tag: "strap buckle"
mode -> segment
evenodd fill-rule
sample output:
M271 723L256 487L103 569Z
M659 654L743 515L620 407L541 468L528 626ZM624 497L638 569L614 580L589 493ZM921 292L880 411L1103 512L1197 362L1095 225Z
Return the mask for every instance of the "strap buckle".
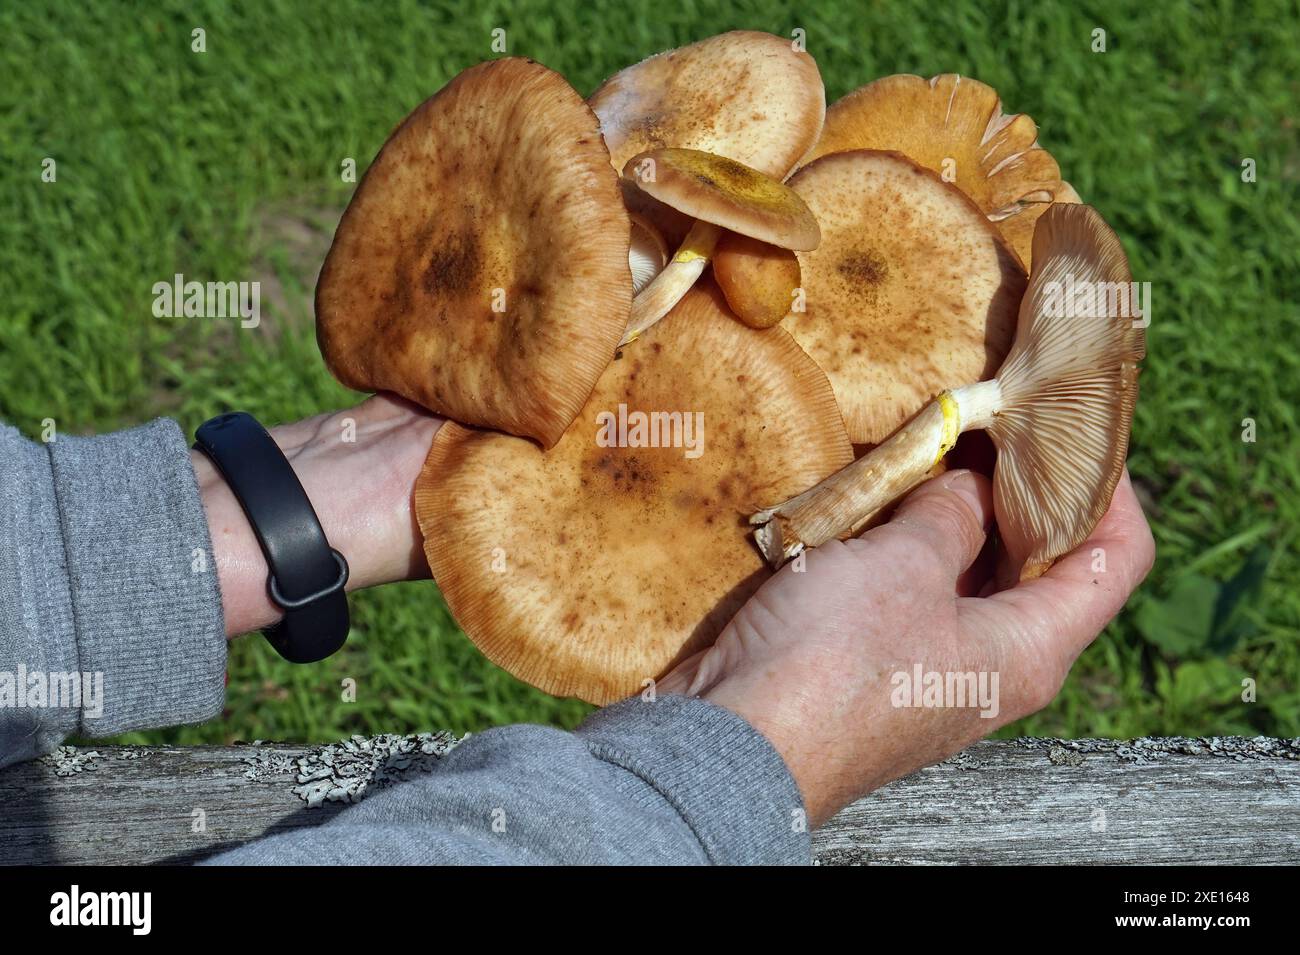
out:
M268 588L272 600L285 611L297 610L342 590L348 581L350 572L349 566L343 555L336 549L330 547L330 552L339 568L339 574L336 580L325 588L305 597L295 600L285 597L281 591L276 577L273 572L268 575Z

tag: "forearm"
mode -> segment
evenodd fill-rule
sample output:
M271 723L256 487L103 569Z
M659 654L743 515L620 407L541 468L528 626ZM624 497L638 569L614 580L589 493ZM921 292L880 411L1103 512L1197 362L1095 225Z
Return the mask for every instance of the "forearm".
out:
M424 864L447 863L637 864L807 864L810 860L810 841L798 790L779 756L759 733L731 712L696 699L666 695L653 704L635 698L598 712L574 734L537 726L510 726L471 737L442 759L433 773L373 794L321 826L288 832L252 843L211 860L216 864Z

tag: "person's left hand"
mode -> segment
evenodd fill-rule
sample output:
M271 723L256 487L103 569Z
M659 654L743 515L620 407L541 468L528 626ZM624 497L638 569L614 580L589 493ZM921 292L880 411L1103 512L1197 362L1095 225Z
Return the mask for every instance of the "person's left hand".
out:
M352 408L270 428L270 433L285 454L303 486L332 546L344 554L350 564L349 591L394 581L429 577L412 505L413 488L441 419L413 404L381 393ZM267 565L256 539L235 497L205 454L191 453L209 525L222 595L227 634L231 636L270 626L281 614L266 594Z
M808 552L803 566L788 564L764 583L734 617L711 647L684 661L656 685L656 692L700 696L741 715L770 741L784 759L803 796L810 824L817 827L846 804L886 783L953 754L997 728L1045 707L1059 690L1074 660L1121 608L1152 566L1155 542L1126 473L1119 483L1109 510L1087 541L1055 563L1044 575L995 594L985 589L991 568L979 562L994 515L989 479L972 472L955 470L923 484L904 500L890 521L846 541L830 541Z

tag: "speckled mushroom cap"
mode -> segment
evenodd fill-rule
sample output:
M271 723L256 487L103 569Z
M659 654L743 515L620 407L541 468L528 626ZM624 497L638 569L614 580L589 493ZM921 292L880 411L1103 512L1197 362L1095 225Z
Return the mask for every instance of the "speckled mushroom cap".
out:
M692 217L787 249L804 250L816 248L821 239L818 223L800 196L777 179L724 156L687 148L662 148L641 153L631 158L623 169L623 179L634 183L657 200Z
M1037 145L1037 126L1027 114L1004 114L997 92L986 84L954 74L942 74L927 80L916 75L902 74L880 78L842 97L827 110L825 126L807 161L832 153L858 149L893 150L946 177L964 191L997 225L1027 268L1031 263L1034 223L1052 202L1079 201L1073 189L1062 182L1058 164L1048 152Z
M980 381L996 372L1012 341L1018 304L1025 287L1025 274L994 226L959 189L898 153L863 150L830 154L802 168L789 183L809 204L822 228L822 243L816 251L798 253L806 311L792 311L781 323L828 374L854 444L878 444L942 390Z
M502 430L552 446L577 414L613 353L628 320L632 291L628 258L630 223L594 114L562 76L533 61L506 57L467 69L419 107L396 129L367 172L340 223L316 289L317 336L325 360L338 379L354 389L394 391L456 421Z
M548 692L603 704L636 692L685 657L707 645L769 573L748 535L744 517L760 503L803 491L853 459L828 382L816 365L782 329L752 330L727 315L716 287L705 281L606 370L578 419L555 447L545 454L530 442L450 424L439 430L417 485L414 500L429 563L456 620L486 656L518 677ZM658 447L636 446L634 413L703 415L703 443L695 457L684 446ZM628 440L618 447L597 437L624 409Z
M587 100L599 118L614 168L622 170L630 158L647 150L665 147L691 148L729 157L777 179L783 179L816 141L825 116L824 90L817 64L808 53L795 50L790 39L753 31L732 31L651 57L612 76Z

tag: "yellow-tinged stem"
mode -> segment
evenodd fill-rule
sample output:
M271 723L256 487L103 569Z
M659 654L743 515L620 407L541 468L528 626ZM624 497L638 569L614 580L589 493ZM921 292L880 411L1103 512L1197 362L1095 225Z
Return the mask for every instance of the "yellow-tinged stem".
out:
M1000 390L995 380L941 394L879 446L809 490L777 506L754 514L750 519L760 551L771 566L778 567L805 549L860 530L873 516L913 488L951 450L962 431L988 427L1000 401Z
M629 343L669 312L695 283L706 267L723 230L718 226L697 219L673 258L664 268L633 300L629 323L620 345Z

